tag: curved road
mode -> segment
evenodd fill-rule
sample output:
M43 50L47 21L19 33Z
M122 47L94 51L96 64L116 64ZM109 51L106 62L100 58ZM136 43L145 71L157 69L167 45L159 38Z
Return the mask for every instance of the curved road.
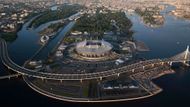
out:
M84 80L97 79L101 79L106 77L117 76L118 76L123 73L130 73L128 74L142 72L145 66L150 66L150 65L154 66L154 64L162 64L167 63L170 61L166 59L165 60L157 59L155 59L143 61L129 65L116 69L114 69L106 71L92 73L74 74L64 74L48 73L32 70L22 67L13 62L9 57L8 53L7 46L6 42L2 39L0 39L0 54L3 64L9 68L10 69L20 74L25 75L30 77L34 77L44 79L59 80L63 81L61 80Z

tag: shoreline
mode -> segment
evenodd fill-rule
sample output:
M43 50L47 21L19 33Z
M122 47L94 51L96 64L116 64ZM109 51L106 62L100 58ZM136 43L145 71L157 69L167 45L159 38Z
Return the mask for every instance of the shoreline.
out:
M42 89L41 89L32 83L28 81L27 82L27 78L23 76L23 79L26 84L32 89L37 92L48 97L59 100L68 102L72 102L85 103L98 103L103 102L101 103L115 102L130 101L134 100L138 100L148 98L158 94L163 91L160 87L160 90L156 91L154 94L150 94L145 96L133 98L128 98L124 99L126 98L120 99L116 99L110 100L112 99L108 100L94 100L79 98L66 97L59 95L54 94L49 92Z

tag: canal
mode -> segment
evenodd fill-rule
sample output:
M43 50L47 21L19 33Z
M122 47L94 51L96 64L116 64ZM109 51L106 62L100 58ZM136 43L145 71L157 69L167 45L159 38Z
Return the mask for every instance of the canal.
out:
M38 54L35 56L34 56L33 60L42 60L46 59L51 51L56 47L57 47L57 45L61 43L61 42L68 32L72 29L75 24L75 21L73 21L71 22L62 29L56 36L57 37L55 37L48 42L42 49L43 50L40 50Z

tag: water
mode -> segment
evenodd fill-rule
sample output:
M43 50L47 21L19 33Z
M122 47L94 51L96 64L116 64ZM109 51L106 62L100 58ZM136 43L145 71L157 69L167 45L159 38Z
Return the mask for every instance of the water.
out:
M42 49L39 53L40 54L38 54L33 58L37 60L43 59L46 59L48 57L49 53L50 52L59 44L60 44L63 39L66 35L71 29L75 24L75 21L73 21L71 22L63 28L63 29L60 33L59 32L57 36L56 34L56 37L49 41L45 47L43 48Z
M185 71L181 70L180 73L164 76L154 81L160 86L164 91L157 95L149 98L140 100L125 102L107 103L95 104L91 104L71 103L55 100L39 94L31 89L20 79L0 80L0 105L13 106L21 106L25 107L32 106L30 107L39 106L46 106L50 107L63 106L67 107L68 106L76 106L74 107L89 106L94 107L101 106L116 107L114 106L129 107L131 106L136 107L156 107L171 106L175 107L189 105L190 97L190 71ZM155 29L151 29L144 26L140 21L138 15L134 15L130 17L134 24L132 29L136 32L133 36L138 40L144 41L150 48L152 50L149 52L142 53L142 56L149 58L163 58L172 56L176 54L185 50L186 46L190 44L190 22L182 19L178 19L173 16L167 15L165 17L166 21L162 28ZM9 44L9 49L11 58L18 64L22 65L27 58L31 57L36 50L40 47L38 43L39 36L33 31L28 31L24 28L18 34L18 39L14 42ZM0 75L8 74L7 69L0 63Z
M70 19L68 18L64 19L63 19L52 21L49 22L41 25L34 30L37 32L39 32L46 28L46 27L51 25L52 24L58 23L66 21L66 19ZM79 12L77 13L76 13L70 16L71 18L74 17L80 16L80 12Z
M52 25L50 24L60 23L58 22L63 22L65 20L61 19L60 20L52 21L51 22L40 25L39 27L34 30L37 32L39 32L46 28L46 27Z
M8 44L9 48L9 52L11 53L10 56L14 62L15 61L17 64L21 65L35 53L41 46L38 42L40 36L35 31L31 30L27 30L27 28L31 21L37 17L35 17L33 18L25 24L24 23L22 30L17 33L18 37L13 43Z

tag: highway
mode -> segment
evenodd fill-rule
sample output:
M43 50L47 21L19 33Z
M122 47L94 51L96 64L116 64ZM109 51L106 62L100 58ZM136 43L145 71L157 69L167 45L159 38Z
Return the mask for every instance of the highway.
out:
M2 39L0 39L0 53L1 59L4 65L8 67L10 69L20 74L25 75L31 77L39 78L43 79L60 80L81 80L79 81L85 80L96 79L100 79L113 76L118 76L123 73L135 73L142 72L146 66L154 66L154 64L161 64L173 62L167 59L162 60L160 59L154 59L143 61L129 65L120 68L104 71L91 73L75 74L65 74L49 73L32 70L22 67L13 62L9 57L8 50L7 51L7 46L6 42Z

